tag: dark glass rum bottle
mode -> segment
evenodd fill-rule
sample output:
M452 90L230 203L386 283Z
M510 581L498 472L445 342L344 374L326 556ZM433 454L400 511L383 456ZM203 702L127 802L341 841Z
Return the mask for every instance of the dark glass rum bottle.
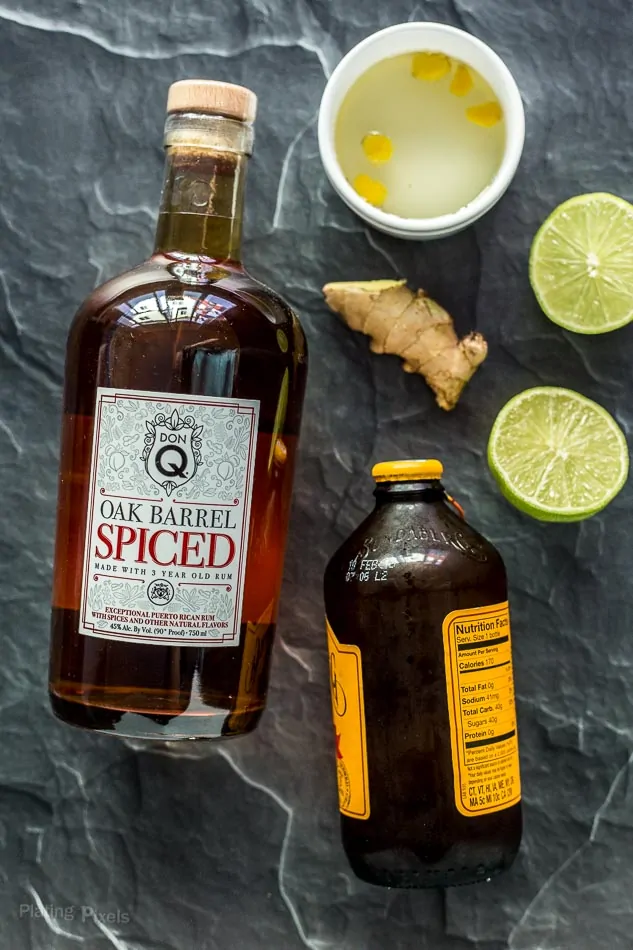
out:
M446 886L483 880L511 865L521 839L520 785L506 575L500 554L456 513L441 484L442 465L437 460L384 462L372 470L377 482L375 510L333 556L324 575L331 687L343 845L356 875L375 884L400 887Z
M167 164L154 253L148 261L99 287L83 304L70 327L67 352L53 602L50 695L55 714L69 723L128 736L178 738L233 736L253 729L263 710L281 579L295 455L306 375L306 342L297 318L283 300L248 275L239 260L245 171L252 144L256 97L247 89L222 83L184 81L170 87L165 138Z

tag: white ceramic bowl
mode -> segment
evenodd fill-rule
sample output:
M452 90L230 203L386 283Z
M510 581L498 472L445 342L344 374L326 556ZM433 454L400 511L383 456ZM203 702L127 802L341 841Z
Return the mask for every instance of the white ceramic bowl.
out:
M331 184L348 206L370 225L397 237L422 240L446 236L460 231L478 219L497 203L508 187L516 171L522 152L525 134L525 118L520 94L513 76L498 55L488 46L472 35L445 24L422 22L410 22L389 27L368 37L346 54L333 72L325 88L319 111L318 136L321 159ZM470 203L453 213L431 218L406 218L385 212L364 201L345 178L337 158L334 141L336 117L346 94L359 77L373 65L387 58L417 51L438 51L472 66L491 86L503 109L506 126L506 142L501 164L493 180Z

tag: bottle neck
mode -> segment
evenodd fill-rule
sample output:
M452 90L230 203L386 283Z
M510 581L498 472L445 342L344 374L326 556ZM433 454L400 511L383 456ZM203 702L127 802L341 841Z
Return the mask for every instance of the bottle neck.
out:
M155 242L154 253L178 252L189 255L201 255L220 262L240 263L244 189L247 161L252 145L252 126L225 117L185 114L168 115L165 133L166 168Z
M418 480L410 482L383 482L377 483L374 493L376 500L376 507L380 507L386 504L401 502L406 503L419 502L434 503L446 501L446 494L440 481L435 479L428 480Z

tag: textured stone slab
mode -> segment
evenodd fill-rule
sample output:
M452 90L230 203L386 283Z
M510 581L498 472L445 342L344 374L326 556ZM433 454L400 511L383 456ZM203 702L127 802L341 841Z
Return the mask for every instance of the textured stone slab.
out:
M604 403L632 430L631 329L595 339L566 335L543 318L528 289L526 256L537 225L559 200L587 190L610 190L631 199L631 6L624 0L583 4L495 0L394 0L377 8L359 0L126 2L10 0L0 8L0 458L3 542L0 557L3 610L0 697L3 754L0 766L0 942L8 950L291 950L305 946L318 950L629 950L633 908L629 755L633 746L630 563L631 490L627 488L606 513L581 526L542 526L517 514L502 501L485 468L485 442L495 414L508 396L536 382L569 385ZM48 612L64 338L73 310L94 283L141 259L150 249L162 169L160 142L167 85L192 74L244 82L261 94L256 149L249 185L246 257L252 272L284 292L301 313L311 344L311 376L269 709L255 736L183 758L65 729L48 715L45 695ZM381 891L352 878L338 840L320 580L328 556L371 505L370 463L383 458L425 455L444 458L447 484L461 499L472 522L502 549L511 578L526 817L524 849L513 871L488 886L424 893ZM452 22L490 42L513 68L526 101L528 137L524 161L505 201L470 232L430 245L405 244L365 230L329 190L318 160L314 122L326 75L350 45L379 27L415 17ZM455 315L461 330L478 329L491 341L491 355L454 415L441 414L421 379L404 376L395 358L377 358L321 304L320 287L326 280L401 275L437 296Z

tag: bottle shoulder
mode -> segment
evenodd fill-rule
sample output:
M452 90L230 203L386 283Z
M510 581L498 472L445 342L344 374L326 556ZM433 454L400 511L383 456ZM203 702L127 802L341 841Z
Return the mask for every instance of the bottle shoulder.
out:
M342 584L360 594L376 595L378 583L384 587L405 581L406 585L428 590L467 586L483 583L491 575L505 581L505 566L495 547L445 503L425 504L420 502L409 504L388 504L377 507L340 547L329 562L326 572L326 592Z
M75 323L99 317L113 305L119 302L127 302L134 299L144 291L150 292L154 286L161 287L168 282L167 276L161 273L161 268L155 264L151 260L147 260L113 277L98 285L84 298L75 315Z
M82 303L74 318L73 329L80 329L87 323L99 323L105 326L121 323L127 328L191 320L201 326L221 316L228 321L247 314L251 321L256 318L262 323L291 333L293 349L306 350L305 336L297 315L281 296L241 268L230 264L219 264L190 255L167 255L159 254L118 275L95 288Z

